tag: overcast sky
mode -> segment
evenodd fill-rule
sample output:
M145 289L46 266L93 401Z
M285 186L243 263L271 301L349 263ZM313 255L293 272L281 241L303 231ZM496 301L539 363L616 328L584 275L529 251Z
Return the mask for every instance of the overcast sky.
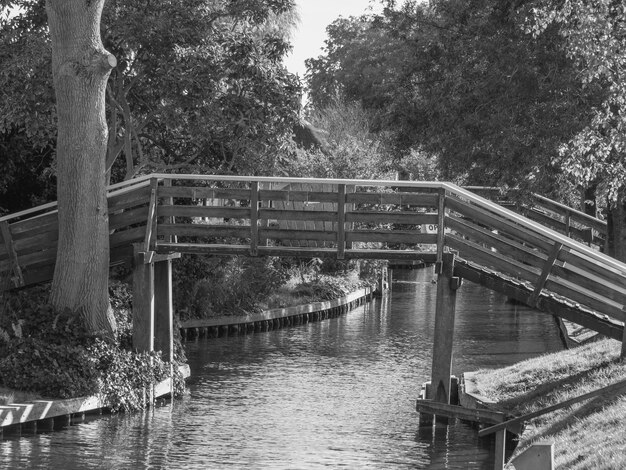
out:
M374 7L376 12L381 10L380 2L367 0L296 0L297 5L301 20L292 40L294 47L292 54L285 59L285 64L289 71L297 74L303 79L305 70L304 61L309 58L320 56L326 37L326 27L340 16L346 17L355 16L370 12L369 8Z

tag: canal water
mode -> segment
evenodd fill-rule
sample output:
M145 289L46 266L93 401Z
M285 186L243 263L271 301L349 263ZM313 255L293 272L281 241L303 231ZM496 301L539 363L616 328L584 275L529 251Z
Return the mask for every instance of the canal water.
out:
M490 468L493 457L490 439L478 439L476 429L462 422L420 430L414 404L422 384L430 377L436 286L432 269L411 271L395 270L392 294L331 320L245 336L200 340L186 344L192 373L188 396L172 404L141 413L98 417L53 433L25 434L0 440L0 468L31 469L201 469L221 468L290 469ZM528 357L563 349L554 318L508 302L504 297L466 281L458 292L454 360L454 373L508 365Z

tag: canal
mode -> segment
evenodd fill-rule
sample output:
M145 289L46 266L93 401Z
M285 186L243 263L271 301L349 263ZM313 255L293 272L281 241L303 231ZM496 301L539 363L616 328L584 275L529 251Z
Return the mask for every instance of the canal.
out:
M9 437L0 442L0 469L175 469L240 468L268 469L375 468L440 468L479 469L491 466L492 452L489 440L479 440L475 429L463 423L436 427L436 431L420 429L414 403L422 383L430 378L436 288L432 269L409 271L395 270L392 295L358 308L339 318L248 336L207 339L186 343L192 373L188 396L172 404L142 413L98 417L60 431ZM554 318L508 302L500 295L466 281L457 294L457 316L453 372L459 374L465 371L505 366L533 356L563 349Z

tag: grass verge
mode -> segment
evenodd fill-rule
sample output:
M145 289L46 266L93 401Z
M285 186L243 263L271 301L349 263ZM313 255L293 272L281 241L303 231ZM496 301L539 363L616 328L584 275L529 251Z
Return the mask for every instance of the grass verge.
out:
M497 402L499 409L518 416L550 406L626 379L626 363L620 359L621 343L607 339L572 349L527 360L506 368L494 370L481 370L476 372L478 393ZM623 416L626 416L626 396L601 396L529 421L519 443L516 455L535 441L544 440L554 440L555 467L569 470L626 468L626 439L623 433Z

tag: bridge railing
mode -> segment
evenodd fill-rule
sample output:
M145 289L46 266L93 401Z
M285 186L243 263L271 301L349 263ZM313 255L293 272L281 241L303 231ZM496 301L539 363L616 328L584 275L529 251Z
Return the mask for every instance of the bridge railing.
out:
M467 186L466 189L476 194L498 203L507 208L520 213L526 217L567 236L582 242L602 248L605 248L607 241L607 222L580 211L535 193L528 195L526 203L522 204L513 199L499 188L475 186Z
M172 185L159 187L158 226L154 248L158 251L174 250L193 253L252 254L307 256L335 256L339 259L362 257L380 258L414 260L426 257L433 262L436 258L438 238L437 233L428 233L424 226L437 226L439 201L438 185L430 183L416 183L406 184L418 192L406 192L395 182L344 180L323 180L284 178L253 178L172 176L165 179Z
M57 203L54 202L0 218L0 291L10 288L25 286L52 279L56 257L58 236L58 218ZM150 180L146 178L138 180L133 180L110 186L108 190L111 259L112 264L120 263L132 255L132 243L143 240L146 223Z
M450 185L447 189L445 201L446 214L445 219L445 245L458 252L461 258L509 277L526 286L529 291L526 303L537 306L543 296L557 297L576 306L583 306L594 312L599 312L617 322L625 321L626 289L623 284L626 277L626 265L595 250L463 189Z

